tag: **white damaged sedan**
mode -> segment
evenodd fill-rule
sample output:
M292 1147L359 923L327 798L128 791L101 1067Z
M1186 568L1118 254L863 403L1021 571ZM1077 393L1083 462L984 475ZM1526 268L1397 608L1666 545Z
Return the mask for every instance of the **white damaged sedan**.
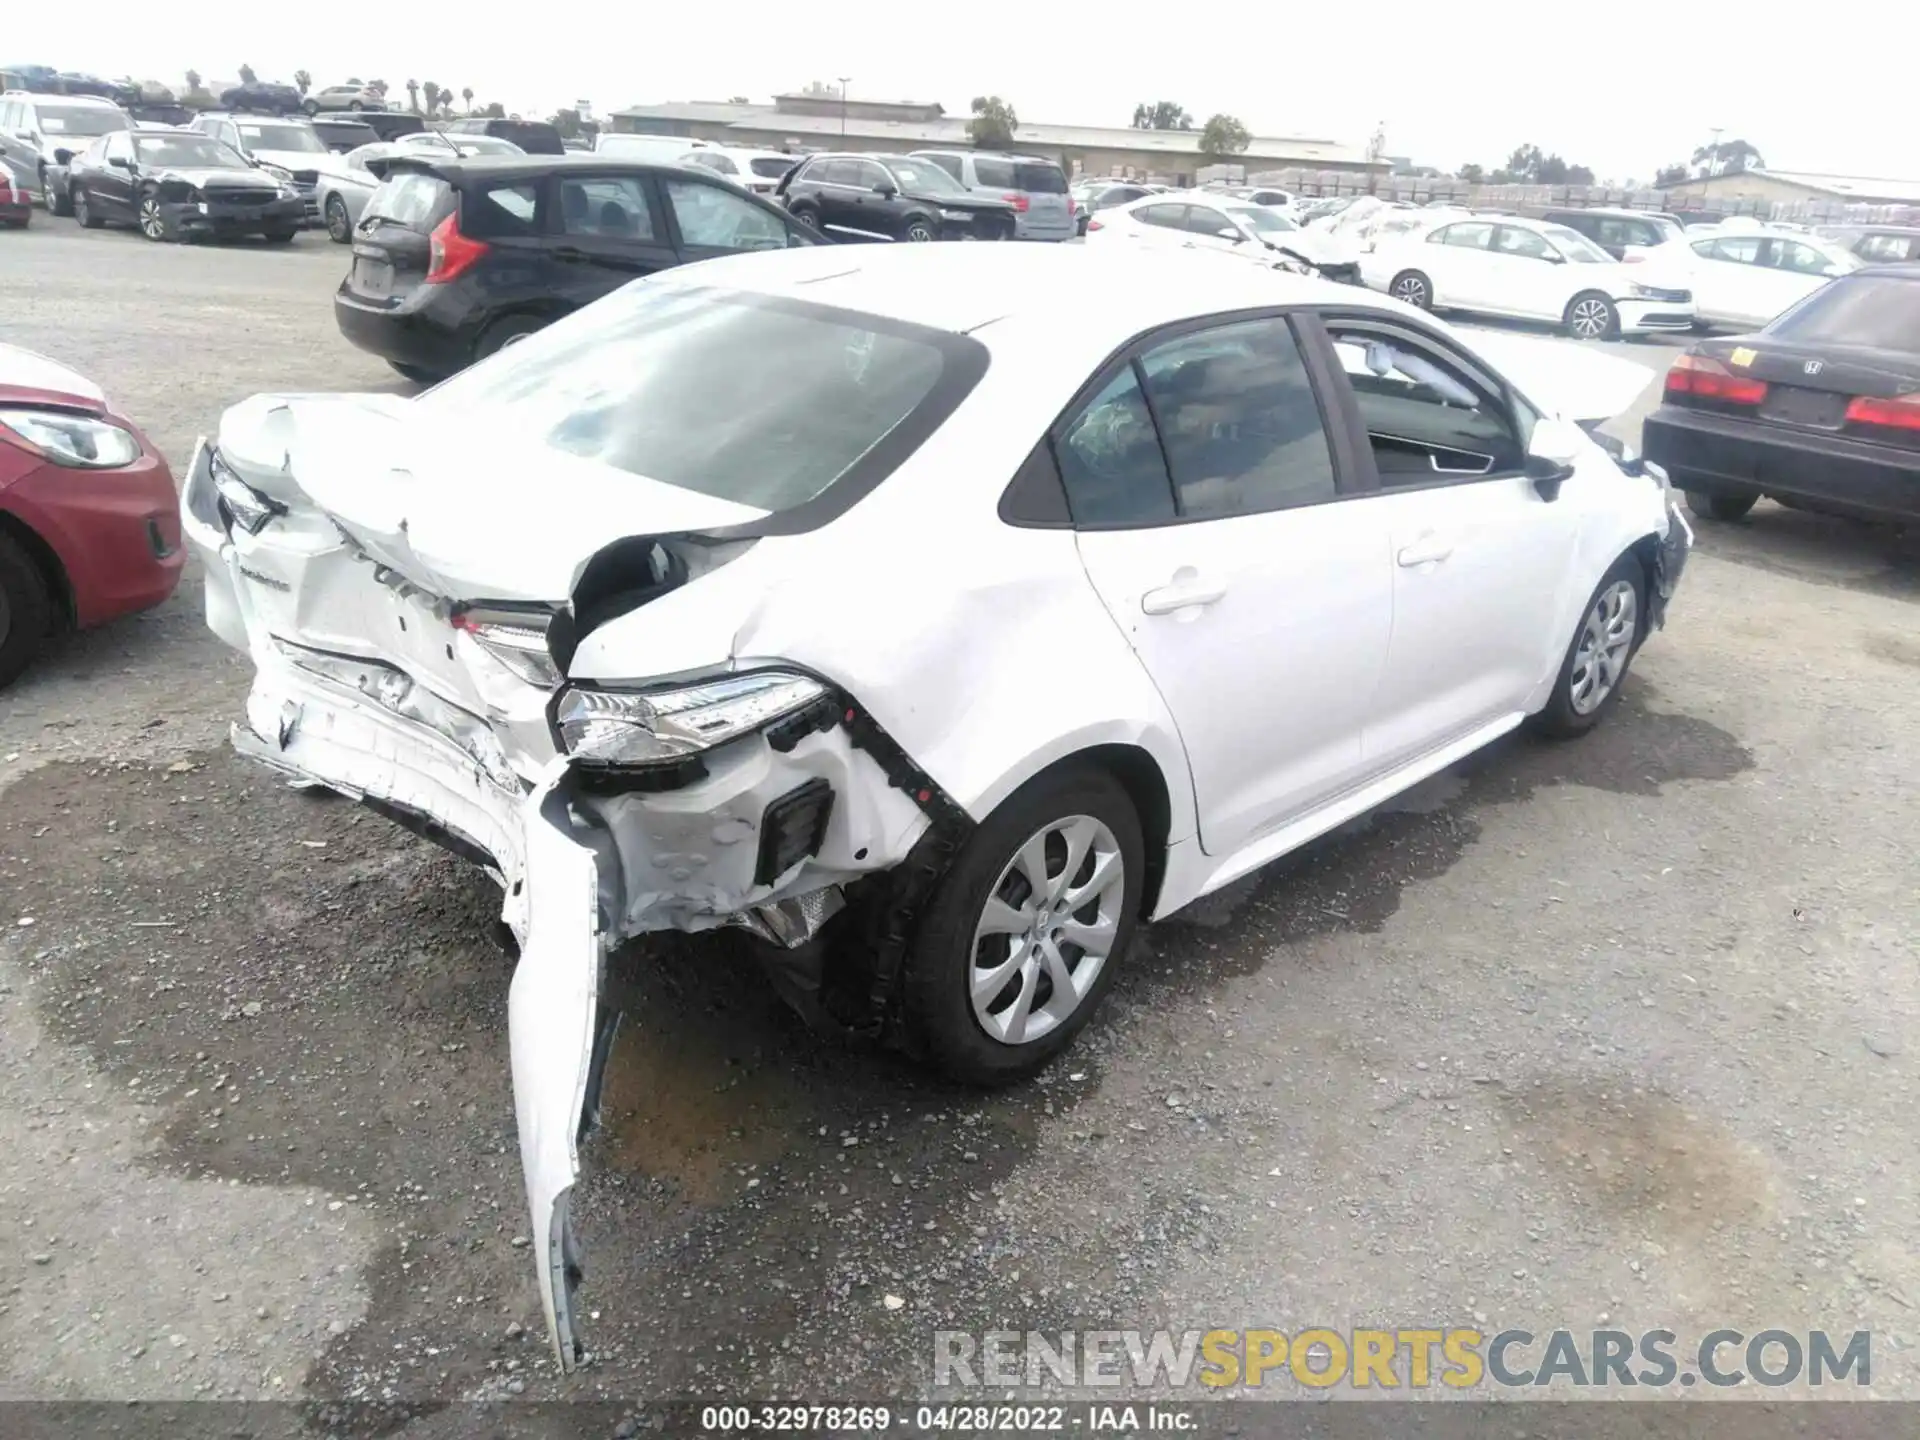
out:
M195 455L182 509L205 568L208 623L257 669L235 746L299 783L330 788L441 841L495 875L519 954L508 1006L515 1104L544 1305L559 1362L576 1363L579 1257L567 1209L613 1026L599 998L610 947L642 932L742 926L762 937L780 988L817 1021L907 1044L952 1075L985 1082L1029 1074L1072 1040L1123 963L1132 931L1292 850L1528 720L1563 736L1599 723L1673 591L1691 540L1660 475L1589 435L1652 380L1642 366L1541 341L1465 336L1400 302L1311 278L1071 247L912 246L794 250L711 262L636 283L419 396L264 395L235 406Z

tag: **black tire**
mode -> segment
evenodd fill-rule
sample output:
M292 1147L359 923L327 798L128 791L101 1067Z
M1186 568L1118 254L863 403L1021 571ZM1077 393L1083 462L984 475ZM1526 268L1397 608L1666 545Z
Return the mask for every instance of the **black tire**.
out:
M43 200L50 215L58 217L66 217L72 215L71 188L48 189L44 169L41 173L41 183Z
M475 361L487 358L514 341L536 332L548 323L545 318L523 315L509 315L493 322L484 330L475 345L474 356Z
M292 242L298 233L295 229L262 232L262 239L266 242L272 244L283 244Z
M0 530L0 690L14 680L40 652L52 627L53 603L44 577L34 560L14 537Z
M1432 282L1424 272L1410 269L1397 274L1389 286L1389 295L1423 310L1431 311L1434 307Z
M145 238L156 243L167 243L175 238L171 227L158 207L157 193L150 190L141 193L138 199L136 215L138 227Z
M938 224L928 216L917 214L908 216L902 228L900 237L903 242L914 243L928 243L940 240L940 230Z
M349 102L348 109L354 112L363 111L365 107L362 101L356 99Z
M1570 338L1577 340L1617 339L1619 335L1619 317L1617 308L1609 297L1597 291L1588 291L1577 295L1569 302L1563 315L1563 323Z
M1533 726L1539 733L1556 738L1571 738L1590 732L1617 704L1630 666L1646 633L1648 615L1646 570L1636 555L1627 554L1620 557L1601 580L1581 610L1553 690L1545 707L1533 717ZM1609 688L1585 709L1575 698L1576 680L1590 621L1616 586L1631 586L1633 608L1630 618L1628 643Z
M1735 522L1745 517L1757 502L1758 496L1718 493L1690 489L1685 491L1688 509L1697 517L1727 523Z
M102 228L106 221L93 210L90 200L81 187L76 186L69 192L69 209L83 228L92 229Z
M796 222L815 235L823 234L818 211L812 204L800 203L789 208L789 213Z
M352 222L342 198L336 194L328 197L324 214L326 229L330 239L337 244L351 243L352 233Z
M396 361L388 360L389 365L394 371L410 381L424 385L431 385L439 383L445 377L438 373L425 368Z
M301 108L309 117L316 115L319 110L318 102L311 97L303 101Z
M971 1084L1005 1084L1035 1073L1065 1048L1093 1014L1130 946L1142 895L1144 847L1139 817L1125 789L1106 770L1087 766L1057 770L1034 780L1003 802L969 837L923 915L906 960L903 984L903 1016L910 1046L951 1079ZM1020 848L1050 822L1083 815L1101 822L1114 837L1124 867L1115 937L1104 964L1076 1008L1036 1039L1016 1044L990 1037L975 1014L971 996L977 924L996 885Z

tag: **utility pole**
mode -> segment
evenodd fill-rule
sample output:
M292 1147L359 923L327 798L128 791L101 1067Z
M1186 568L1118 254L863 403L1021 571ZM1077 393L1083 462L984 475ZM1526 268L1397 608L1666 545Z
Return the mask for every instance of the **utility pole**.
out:
M1386 142L1385 124L1383 120L1378 123L1368 142L1366 157L1368 164L1368 195L1377 194L1378 180L1377 165L1382 159Z
M844 140L847 129L847 89L851 77L837 77L841 92L841 104L840 108L841 134Z

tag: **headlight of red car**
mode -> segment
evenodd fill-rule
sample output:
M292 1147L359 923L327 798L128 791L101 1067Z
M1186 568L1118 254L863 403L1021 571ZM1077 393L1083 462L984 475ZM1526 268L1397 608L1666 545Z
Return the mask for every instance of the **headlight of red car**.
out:
M101 469L122 468L140 459L140 444L127 429L94 417L58 411L27 409L0 409L0 438L8 439L56 464L70 468Z

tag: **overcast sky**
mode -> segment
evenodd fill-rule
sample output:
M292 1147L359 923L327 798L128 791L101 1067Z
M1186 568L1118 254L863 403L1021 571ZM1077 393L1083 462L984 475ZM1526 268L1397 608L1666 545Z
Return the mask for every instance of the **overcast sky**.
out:
M999 93L1032 122L1126 125L1136 101L1176 100L1200 121L1216 111L1238 115L1256 135L1328 138L1358 146L1384 121L1387 152L1448 169L1472 160L1491 168L1523 141L1592 167L1601 179L1648 179L1661 164L1685 159L1718 128L1756 144L1771 167L1910 178L1920 171L1904 104L1920 20L1845 18L1789 18L1788 10L1647 0L1581 4L1421 3L1276 4L1269 0L1063 6L993 0L921 8L864 0L812 5L745 0L719 5L551 4L335 5L263 0L198 0L189 6L94 0L76 12L27 0L10 6L0 64L31 63L176 83L190 65L209 80L233 80L244 62L270 80L307 68L317 85L357 77L432 80L528 115L584 98L602 113L633 103L769 95L846 75L854 98L935 100L958 112L978 93Z

